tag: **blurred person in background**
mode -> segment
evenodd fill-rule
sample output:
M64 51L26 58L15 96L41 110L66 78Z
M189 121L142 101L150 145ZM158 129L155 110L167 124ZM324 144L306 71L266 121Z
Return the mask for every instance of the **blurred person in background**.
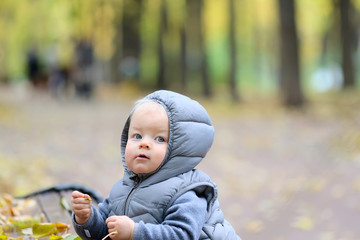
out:
M77 96L84 99L89 99L93 96L94 88L94 80L95 82L94 75L94 52L93 47L90 41L83 39L77 42L75 51L75 55L76 59L73 78L75 86L75 91Z

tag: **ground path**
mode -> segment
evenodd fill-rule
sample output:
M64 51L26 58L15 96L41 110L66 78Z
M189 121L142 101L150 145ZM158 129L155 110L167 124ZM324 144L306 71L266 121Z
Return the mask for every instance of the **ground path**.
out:
M350 105L345 105L340 109L334 109L327 105L303 112L287 111L275 108L270 104L238 105L223 107L220 103L203 102L211 115L216 131L213 147L199 167L210 175L218 185L220 203L226 217L244 240L301 240L305 239L334 240L356 240L360 239L360 145L360 115L358 110ZM120 156L120 136L123 125L135 99L101 97L88 102L71 99L56 100L45 93L36 93L7 87L0 89L0 185L0 192L24 193L60 183L74 183L90 186L105 197L113 183L122 176L122 167Z

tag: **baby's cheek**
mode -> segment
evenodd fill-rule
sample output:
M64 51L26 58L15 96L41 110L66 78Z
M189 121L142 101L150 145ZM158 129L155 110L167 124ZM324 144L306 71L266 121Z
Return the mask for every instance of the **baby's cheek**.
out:
M130 157L128 153L127 155L125 152L125 161L128 166L130 162L129 161Z
M129 167L130 164L131 166L131 162L134 154L132 150L131 149L127 147L125 150L125 162L128 167Z
M129 159L130 157L131 152L132 152L130 148L131 148L131 147L127 145L125 149L125 160Z

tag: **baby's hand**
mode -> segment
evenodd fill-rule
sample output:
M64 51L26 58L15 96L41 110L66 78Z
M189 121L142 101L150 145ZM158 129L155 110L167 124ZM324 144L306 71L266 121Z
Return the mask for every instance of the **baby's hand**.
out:
M75 215L75 219L78 224L83 224L87 222L90 216L91 212L91 199L89 195L88 194L84 194L78 191L74 191L73 193L72 191L72 198L71 203L72 209Z
M111 234L110 237L113 240L131 240L132 238L135 222L126 216L112 216L108 218L107 217L106 224L107 224L109 233L115 232L116 230L117 234Z

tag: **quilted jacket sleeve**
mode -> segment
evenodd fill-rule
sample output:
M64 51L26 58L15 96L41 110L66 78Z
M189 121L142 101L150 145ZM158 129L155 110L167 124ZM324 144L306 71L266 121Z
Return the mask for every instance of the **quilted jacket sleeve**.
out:
M108 233L108 229L106 224L105 223L106 219L109 214L108 201L108 199L106 199L101 203L99 205L99 209L98 209L93 206L92 205L91 214L89 220L84 224L80 224L76 223L74 215L74 213L72 219L75 230L80 237L85 240L88 239L88 240L97 239L101 239Z

